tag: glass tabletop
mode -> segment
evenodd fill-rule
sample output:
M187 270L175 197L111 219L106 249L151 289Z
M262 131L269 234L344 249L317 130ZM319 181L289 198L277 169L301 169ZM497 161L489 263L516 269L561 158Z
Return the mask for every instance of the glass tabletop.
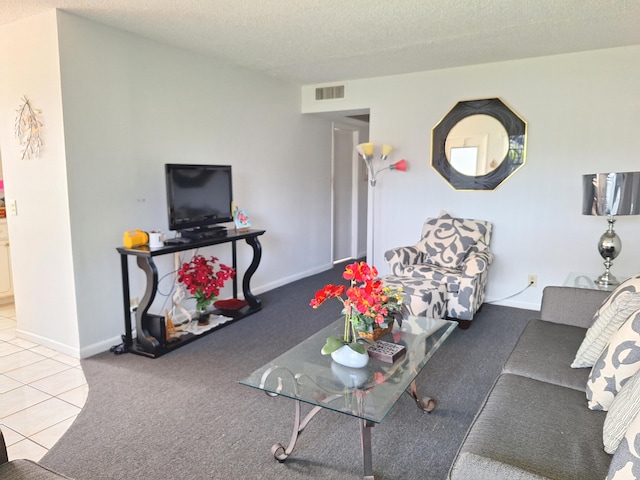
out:
M403 393L411 384L443 342L457 326L457 322L438 319L411 316L402 322L402 326L395 325L393 331L379 339L404 346L406 353L391 364L372 357L364 368L348 368L334 362L330 356L323 356L320 352L328 336L342 336L344 320L340 319L326 327L240 381L244 385L256 388L272 394L277 394L350 415L379 424Z
M574 272L570 272L566 279L565 278L564 286L569 286L579 288L593 289L607 291L612 291L616 289L618 285L600 285L597 280L599 276L598 274L591 274ZM618 280L624 280L630 277L623 275L616 275Z

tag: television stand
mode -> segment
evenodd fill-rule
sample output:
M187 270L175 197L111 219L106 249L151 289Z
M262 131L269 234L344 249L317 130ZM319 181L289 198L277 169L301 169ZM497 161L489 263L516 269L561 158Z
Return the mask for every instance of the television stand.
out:
M227 236L227 229L223 226L213 226L211 227L205 227L193 229L180 230L180 236L187 238L194 240L198 240L223 236Z
M167 245L151 249L146 245L134 248L118 247L117 250L120 255L123 293L123 307L125 334L123 335L124 345L118 353L130 352L149 357L156 358L196 339L213 332L220 328L261 310L263 302L250 291L250 281L260 262L262 249L258 237L264 234L265 230L252 230L242 232L223 230L224 234L213 237L194 239L187 243ZM233 280L233 298L238 298L238 279L242 277L242 292L247 305L233 313L225 312L225 316L231 315L231 320L199 335L189 333L177 339L166 340L166 320L164 316L148 312L157 292L158 282L158 271L153 259L155 257L198 248L227 243L231 243L232 251L232 266L237 272ZM146 274L146 289L134 314L137 337L133 337L132 313L130 308L129 272L128 257L135 258L138 267ZM236 250L236 241L244 240L253 250L253 259L243 275L237 271ZM222 312L214 309L215 314Z

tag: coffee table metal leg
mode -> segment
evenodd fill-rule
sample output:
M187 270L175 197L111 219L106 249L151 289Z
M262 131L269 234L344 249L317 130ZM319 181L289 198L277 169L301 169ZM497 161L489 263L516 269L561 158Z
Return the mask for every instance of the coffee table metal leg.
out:
M360 419L361 441L362 454L363 456L364 480L374 480L372 464L371 430L375 424L364 419Z
M279 443L274 444L271 449L271 453L274 455L275 459L282 463L290 456L294 449L298 438L309 422L323 407L318 406L314 407L305 417L300 423L301 411L301 403L299 400L295 400L295 413L293 433L289 443L286 447Z
M406 393L410 395L415 401L418 407L427 413L431 413L435 409L436 405L436 401L430 397L424 397L420 398L417 389L416 382L415 380L410 384L410 389L406 390Z

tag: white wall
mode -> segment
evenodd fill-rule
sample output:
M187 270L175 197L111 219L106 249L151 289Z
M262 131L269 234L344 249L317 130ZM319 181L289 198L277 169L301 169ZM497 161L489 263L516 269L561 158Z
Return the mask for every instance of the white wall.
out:
M75 281L72 265L72 240L70 228L61 97L55 12L51 11L22 21L4 26L0 31L0 143L6 199L16 199L18 215L8 217L14 285L15 308L19 318L18 334L71 355L77 355L79 350ZM41 110L42 130L44 141L40 157L25 160L19 160L20 149L13 132L15 114L23 95L27 95L34 107Z
M19 328L24 335L56 349L85 356L109 348L123 333L119 260L116 250L126 229L166 228L163 164L168 162L229 163L234 167L234 187L237 204L249 211L254 226L268 230L262 240L264 257L251 286L255 294L330 267L330 191L331 120L299 112L371 109L371 141L395 145L392 161L405 157L411 164L410 172L382 172L376 190L375 251L368 253L384 273L383 251L389 247L416 242L423 219L445 209L456 215L487 219L495 223L492 247L496 257L489 279L488 298L499 299L522 289L529 273L538 275L540 286L502 303L537 309L544 284L561 284L570 271L600 272L602 268L595 244L605 228L605 219L580 215L582 173L637 170L639 100L634 92L640 82L640 46L348 82L346 99L316 105L309 99L314 87L303 87L303 108L298 87L229 66L195 54L153 42L61 12L51 12L0 28L0 145L7 197L18 199L19 216L9 218ZM430 130L457 101L492 96L504 98L529 124L527 165L494 192L455 192L429 166ZM24 93L43 111L45 147L40 158L18 163L13 128L15 109ZM634 249L640 238L640 217L620 218L615 228L623 239L623 252L614 265L614 274L640 272L640 263ZM133 295L142 296L143 278L132 268ZM249 264L251 249L239 248L239 269ZM229 251L217 246L206 251L228 261ZM159 263L163 273L171 269L171 259Z
M267 230L262 239L263 259L252 281L252 291L256 294L330 267L330 205L331 121L300 114L300 87L228 66L196 54L152 42L60 11L48 15L39 27L24 32L26 21L1 31L8 44L26 33L56 46L56 17L60 52L60 80L57 75L56 48L46 47L51 74L32 64L30 73L48 86L35 89L22 82L26 74L14 79L10 67L18 53L8 57L9 46L3 48L2 67L16 87L10 96L3 92L2 114L11 120L2 124L2 147L11 142L12 113L22 92L28 93L46 114L44 135L46 144L66 146L69 211L60 208L62 221L53 216L46 224L55 234L66 227L65 249L56 242L54 249L43 251L38 240L44 231L37 222L29 222L34 236L29 248L13 253L16 270L16 302L33 302L30 283L21 269L32 266L26 257L40 247L37 274L54 290L50 295L77 307L66 319L76 325L75 338L65 334L62 343L78 346L82 357L101 351L118 342L124 331L119 257L115 248L121 244L125 229L167 229L163 164L168 162L233 164L235 201L250 214L253 226ZM37 185L62 184L60 198L65 199L66 181L38 171L52 161L44 158L24 173L9 165L3 173L14 197L27 198L42 209L57 206L31 188L26 175L37 178ZM201 253L216 255L225 263L231 263L230 245L209 248ZM251 259L251 249L242 242L238 247L239 270L244 271ZM132 294L142 297L144 282L132 261ZM171 270L172 258L157 262L161 275ZM59 115L64 111L64 131L49 118L54 112ZM75 276L75 281L60 282L59 273ZM161 283L161 291L169 291L171 281ZM15 219L31 220L27 210ZM65 159L62 154L58 168L64 172ZM19 324L26 309L18 308ZM33 304L42 316L43 305ZM3 147L3 164L7 164Z
M538 286L500 303L537 310L544 285L561 285L571 271L603 273L602 260L597 251L597 240L607 227L605 218L581 216L581 174L598 172L640 170L638 116L640 102L636 89L640 82L640 46L629 47L346 82L346 99L315 102L313 86L303 87L303 112L309 113L371 108L370 141L395 145L391 161L405 158L411 163L408 173L386 172L381 175L376 190L374 263L385 273L384 250L396 246L414 244L418 239L423 219L446 210L457 216L490 220L494 225L492 248L496 258L489 273L488 300L502 299L526 287L528 274L538 274ZM528 122L528 145L526 165L494 192L455 192L430 166L430 131L458 101L498 96ZM622 253L614 263L613 272L619 276L640 272L640 259L636 247L640 242L640 217L619 217L615 227L623 242Z

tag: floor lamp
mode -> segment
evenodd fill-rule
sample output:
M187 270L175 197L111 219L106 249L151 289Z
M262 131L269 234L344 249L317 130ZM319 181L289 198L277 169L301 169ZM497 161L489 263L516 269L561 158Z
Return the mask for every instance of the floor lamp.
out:
M372 264L375 257L375 247L374 249L375 233L374 225L375 221L375 187L377 183L377 175L384 170L391 170L406 171L408 166L407 161L403 159L391 164L385 166L385 162L388 160L388 156L393 149L392 145L382 144L380 158L378 164L374 164L374 151L375 147L373 143L364 143L356 146L356 150L361 158L364 160L367 168L370 185L373 189L371 202L372 204L371 208L372 212L371 223L371 242Z
M613 261L621 252L622 242L614 230L615 216L622 215L640 215L640 172L626 172L624 173L600 173L583 175L583 206L582 211L583 215L607 216L608 230L601 236L598 242L598 251L604 260L605 272L596 279L597 283L601 286L616 285L620 282L610 272Z

